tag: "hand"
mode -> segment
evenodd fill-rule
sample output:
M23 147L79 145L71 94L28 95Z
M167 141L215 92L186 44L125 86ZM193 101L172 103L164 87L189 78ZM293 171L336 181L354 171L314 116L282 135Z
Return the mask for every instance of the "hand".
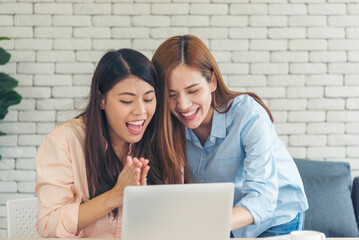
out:
M140 180L140 184L143 185L147 185L147 175L149 171L150 167L149 165L148 167L149 160L142 157L139 161L142 163L141 173Z

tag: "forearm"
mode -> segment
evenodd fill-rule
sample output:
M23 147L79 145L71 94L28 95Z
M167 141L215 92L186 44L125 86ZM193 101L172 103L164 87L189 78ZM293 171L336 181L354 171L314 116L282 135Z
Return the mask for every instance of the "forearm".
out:
M86 202L81 204L79 208L79 214L77 231L82 230L95 222L100 219L106 216L114 209L118 207L122 207L123 201L122 197L114 199L112 195L110 190Z
M254 220L252 214L246 209L242 207L234 207L232 212L231 227L231 231L235 230L237 229L254 223Z

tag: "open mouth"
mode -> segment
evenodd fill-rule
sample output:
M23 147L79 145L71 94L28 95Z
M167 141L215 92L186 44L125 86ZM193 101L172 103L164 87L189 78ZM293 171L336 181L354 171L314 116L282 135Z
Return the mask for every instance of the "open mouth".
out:
M142 132L144 127L145 120L139 120L137 121L127 122L126 125L129 131L133 134L138 134Z
M195 118L197 115L199 111L199 108L197 108L197 109L186 112L182 112L180 113L182 117L186 120L190 120Z

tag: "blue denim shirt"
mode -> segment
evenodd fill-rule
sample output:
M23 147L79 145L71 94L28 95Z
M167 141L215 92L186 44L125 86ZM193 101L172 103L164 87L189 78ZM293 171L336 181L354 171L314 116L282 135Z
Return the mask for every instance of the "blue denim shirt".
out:
M235 186L235 193L233 206L240 206L250 210L255 223L233 231L234 237L255 237L271 227L288 222L299 213L309 208L302 181L295 163L276 133L275 128L264 108L248 95L242 95L235 98L232 107L227 113L223 114L214 111L210 135L203 146L191 129L187 129L186 142L188 163L192 176L192 182L200 183L223 182L233 182Z

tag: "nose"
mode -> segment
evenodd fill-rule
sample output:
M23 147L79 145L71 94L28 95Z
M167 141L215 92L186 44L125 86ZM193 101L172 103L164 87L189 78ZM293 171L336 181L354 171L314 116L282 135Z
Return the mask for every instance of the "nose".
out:
M133 112L135 115L139 115L146 114L146 110L145 105L143 101L136 101L135 105L134 106Z
M177 101L177 108L180 110L186 110L190 107L191 103L187 97L182 95L183 96L178 96Z

